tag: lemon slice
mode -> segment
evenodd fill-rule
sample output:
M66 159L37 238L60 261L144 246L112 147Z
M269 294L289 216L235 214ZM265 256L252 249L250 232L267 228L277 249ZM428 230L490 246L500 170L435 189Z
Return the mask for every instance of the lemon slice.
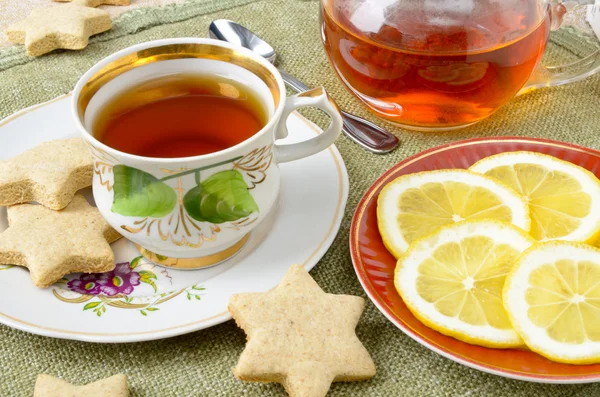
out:
M411 174L399 177L384 187L378 198L377 216L379 230L386 248L397 258L408 248L409 244L417 239L433 232L441 226L455 223L466 219L470 220L487 218L512 223L528 232L530 225L527 204L521 196L511 189L490 178L465 170L442 170Z
M472 166L470 170L498 179L522 194L529 204L532 223L530 232L533 237L541 241L556 239L595 243L600 233L600 181L590 172L583 168L551 156L530 152L509 152L484 158Z
M523 231L509 224L488 220L463 222L441 228L431 235L414 242L403 257L398 262L395 272L395 286L407 306L418 319L431 328L465 342L489 347L504 348L520 346L523 342L513 328L502 304L502 290L506 276L515 261L523 251L536 242Z
M554 361L576 364L600 363L600 250L585 244L560 241L553 241L536 244L522 254L507 277L503 293L504 304L513 325L530 349Z

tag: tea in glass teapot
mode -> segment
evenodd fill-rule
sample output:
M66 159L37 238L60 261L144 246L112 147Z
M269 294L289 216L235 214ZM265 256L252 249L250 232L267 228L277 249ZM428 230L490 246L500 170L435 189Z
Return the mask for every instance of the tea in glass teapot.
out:
M331 64L344 84L364 103L379 116L407 128L425 131L447 130L468 126L489 116L516 95L541 87L564 84L584 78L600 70L600 0L593 4L593 0L561 3L547 0L322 0L321 12L323 41ZM565 66L542 66L540 62L548 43L550 32L560 29L565 34L571 34L580 45L573 53L571 63Z

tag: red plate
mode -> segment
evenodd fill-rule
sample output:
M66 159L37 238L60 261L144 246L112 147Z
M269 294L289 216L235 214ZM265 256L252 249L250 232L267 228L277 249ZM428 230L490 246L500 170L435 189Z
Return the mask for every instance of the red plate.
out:
M586 383L600 380L600 365L572 365L556 363L530 351L511 349L492 349L468 344L441 334L427 327L413 316L396 291L394 284L395 259L385 248L378 230L376 215L377 197L384 186L399 176L417 172L453 168L467 168L480 159L498 153L523 150L548 154L584 167L600 177L600 152L590 149L557 141L508 137L462 141L424 151L397 164L380 177L368 190L359 203L353 218L350 234L350 249L356 273L369 298L389 320L409 336L426 347L450 359L470 367L494 374L516 379L548 383Z

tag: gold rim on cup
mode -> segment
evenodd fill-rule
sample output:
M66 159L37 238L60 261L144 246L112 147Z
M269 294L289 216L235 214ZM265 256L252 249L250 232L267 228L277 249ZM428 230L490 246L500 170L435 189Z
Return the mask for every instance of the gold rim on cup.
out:
M274 108L277 108L281 99L277 80L273 74L263 65L251 57L235 49L208 44L192 43L181 43L179 44L170 44L149 48L125 55L111 62L91 76L81 89L77 105L79 116L82 117L89 103L95 94L105 85L120 75L128 71L144 65L167 60L191 58L208 59L227 62L241 67L251 72L261 79L267 86L274 100Z

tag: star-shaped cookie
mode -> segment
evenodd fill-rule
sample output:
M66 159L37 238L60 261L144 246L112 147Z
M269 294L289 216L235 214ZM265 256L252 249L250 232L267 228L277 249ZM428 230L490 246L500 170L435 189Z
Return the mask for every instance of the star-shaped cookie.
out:
M68 205L77 191L92 184L93 159L82 138L71 138L73 139L57 140L43 143L11 159L0 162L0 206L6 206L34 201L54 210L60 210Z
M77 386L55 377L44 374L40 374L37 379L34 391L34 397L125 397L129 396L126 376L122 374L117 375L82 386Z
M112 5L125 6L130 5L130 0L52 0L58 2L71 2L89 7L96 7L102 5Z
M364 309L364 299L356 296L327 294L319 287L302 266L293 265L277 288L265 293L248 293L232 295L229 302L229 310L238 325L246 332L248 340L246 347L233 371L240 380L281 383L291 397L320 397L325 396L332 382L365 380L375 376L375 366L369 354L355 334L355 328Z
M58 6L34 9L26 19L9 26L6 32L7 37L12 43L25 44L28 56L39 56L59 48L68 49L82 49L86 47L90 36L109 30L113 26L110 17L106 11L75 4L66 4Z
M10 264L28 267L33 282L36 286L44 288L49 286L67 274L78 272L95 273L110 271L115 267L113 252L109 244L121 237L117 232L108 225L96 208L89 205L83 196L77 195L67 207L60 211L54 211L40 205L24 204L8 207L7 211L9 226L0 236L0 264Z

